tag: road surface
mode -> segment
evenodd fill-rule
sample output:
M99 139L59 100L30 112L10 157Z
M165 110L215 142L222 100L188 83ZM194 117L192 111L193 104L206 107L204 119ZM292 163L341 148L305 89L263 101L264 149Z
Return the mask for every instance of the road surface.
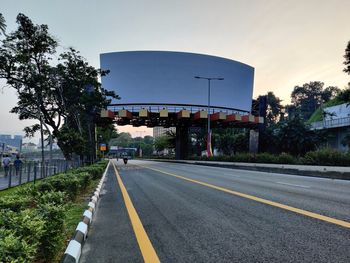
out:
M179 164L131 160L127 165L114 161L119 172L115 172L113 165L109 166L107 177L88 238L83 248L81 262L157 262L152 256L163 262L350 262L350 182L346 181L241 170L183 164Z

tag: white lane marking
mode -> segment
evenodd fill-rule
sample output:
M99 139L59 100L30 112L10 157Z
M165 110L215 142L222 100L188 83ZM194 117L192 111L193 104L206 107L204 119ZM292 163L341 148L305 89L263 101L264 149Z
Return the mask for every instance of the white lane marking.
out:
M304 188L312 188L309 186L301 185L293 184L282 182L276 182L276 183L284 185L292 186Z

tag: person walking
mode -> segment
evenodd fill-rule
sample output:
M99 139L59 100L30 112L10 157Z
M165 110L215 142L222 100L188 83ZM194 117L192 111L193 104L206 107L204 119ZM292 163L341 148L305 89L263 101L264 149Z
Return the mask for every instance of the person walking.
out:
M20 156L18 155L17 154L16 159L14 162L14 166L16 171L16 176L18 176L22 167L23 162L20 160Z
M5 177L7 177L9 173L9 171L11 160L8 155L4 155L2 162L4 169L5 173Z

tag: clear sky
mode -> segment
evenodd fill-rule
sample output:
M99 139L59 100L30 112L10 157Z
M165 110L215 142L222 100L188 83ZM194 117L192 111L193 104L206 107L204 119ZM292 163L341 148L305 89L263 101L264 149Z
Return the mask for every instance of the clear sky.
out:
M343 88L350 80L350 76L342 72L346 44L350 39L350 0L175 0L132 0L128 1L114 0L0 0L0 11L6 19L9 31L15 30L15 17L20 11L30 17L35 23L48 25L51 33L57 38L63 48L72 46L79 50L91 65L99 67L99 54L104 52L138 50L166 50L183 51L221 56L248 64L255 68L254 97L272 90L286 104L290 102L289 96L294 86L311 81L324 81L326 86L333 85ZM17 100L14 92L6 88L0 90L0 133L21 134L23 128L28 122L18 121L16 115L8 113ZM152 130L142 127L141 130L147 130L150 135Z

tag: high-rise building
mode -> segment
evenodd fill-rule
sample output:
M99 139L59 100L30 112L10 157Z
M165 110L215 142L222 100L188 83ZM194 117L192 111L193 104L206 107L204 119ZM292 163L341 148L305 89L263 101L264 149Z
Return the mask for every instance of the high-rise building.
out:
M6 144L4 145L14 147L20 152L22 147L22 136L20 135L16 135L13 137L10 135L4 134L0 134L0 145Z
M174 127L166 128L158 126L153 128L153 136L155 140L158 137L165 135L167 131L171 131L175 133L176 132L176 128Z

